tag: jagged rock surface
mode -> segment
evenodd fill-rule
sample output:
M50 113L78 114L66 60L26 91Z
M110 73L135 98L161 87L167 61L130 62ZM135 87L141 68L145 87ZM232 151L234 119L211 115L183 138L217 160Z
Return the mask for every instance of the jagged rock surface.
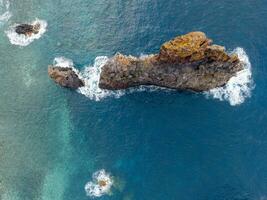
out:
M159 54L147 56L148 57L139 58L131 56L126 56L121 54L117 54L112 58L102 67L102 71L100 77L99 87L103 89L116 90L142 85L153 85L181 90L206 91L226 84L230 78L234 76L237 72L243 69L242 65L237 56L227 54L224 47L217 45L213 45L211 39L207 38L205 34L201 32L192 32L182 36L177 37L161 46Z
M40 24L34 24L36 25L28 24L19 24L21 25L17 25L15 28L15 32L19 34L23 34L29 36L33 34L38 34L38 33L40 29Z
M69 88L72 89L77 89L80 87L84 86L84 83L73 70L72 68L62 67L53 66L49 66L48 69L48 73L51 79L52 79L58 84L63 87Z

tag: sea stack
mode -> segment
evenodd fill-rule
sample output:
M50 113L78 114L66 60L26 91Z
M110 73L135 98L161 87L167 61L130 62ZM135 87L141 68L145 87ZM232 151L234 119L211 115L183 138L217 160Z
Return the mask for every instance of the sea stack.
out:
M108 60L106 64L102 67L102 71L100 77L99 87L103 89L116 90L143 85L153 85L180 90L187 90L199 92L208 90L225 85L237 72L242 70L243 68L242 64L235 54L231 55L226 52L223 46L212 44L212 40L206 37L206 35L202 32L193 32L177 37L170 41L163 44L160 49L159 53L140 58L118 54Z
M48 73L51 79L53 79L55 83L59 84L60 86L72 89L77 89L80 87L84 86L84 84L83 80L81 80L72 68L64 67L52 66L48 66Z

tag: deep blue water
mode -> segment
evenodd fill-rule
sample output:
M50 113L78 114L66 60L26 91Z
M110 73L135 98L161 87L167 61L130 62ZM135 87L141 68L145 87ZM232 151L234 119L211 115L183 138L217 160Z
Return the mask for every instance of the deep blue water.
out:
M98 198L106 200L267 200L267 80L267 0L190 0L112 0L44 0L11 0L9 9L13 16L0 26L0 200L81 200L92 199L85 194L84 186L91 178L92 173L100 169L104 169L117 179L111 194ZM99 101L92 100L79 93L60 88L48 78L47 67L55 57L62 56L72 59L77 67L81 69L86 65L92 64L97 56L111 56L118 52L134 55L156 53L162 43L178 35L197 30L203 31L218 44L224 45L230 50L241 47L245 50L250 59L255 87L250 98L240 105L232 106L226 101L208 99L201 94L162 91L150 92L136 92L124 95L120 98L108 97ZM37 17L48 22L47 30L41 38L24 47L11 45L5 32L11 24L34 20Z

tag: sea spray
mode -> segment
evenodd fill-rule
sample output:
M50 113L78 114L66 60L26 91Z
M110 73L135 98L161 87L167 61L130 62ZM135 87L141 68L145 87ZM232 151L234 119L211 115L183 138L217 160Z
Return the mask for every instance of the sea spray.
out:
M85 67L83 71L82 71L78 74L81 79L85 81L85 86L78 89L79 92L84 95L93 100L99 101L100 100L106 97L111 96L118 98L123 95L126 92L122 90L115 91L105 90L99 88L99 83L101 71L101 69L105 64L108 60L108 57L104 56L100 56L96 58L93 66L89 66Z
M103 169L100 170L95 172L92 176L92 181L86 183L85 188L86 195L92 197L100 197L107 194L111 194L111 190L113 183L113 179L111 175Z
M72 68L73 70L77 70L74 68L74 64L72 60L62 56L63 57L58 57L54 58L53 65L57 67L68 68Z
M15 45L22 46L26 46L33 42L33 41L38 39L42 37L42 36L46 31L47 26L47 22L43 20L37 19L30 23L31 24L33 25L40 24L40 29L38 33L36 34L32 34L31 36L27 36L23 34L20 34L16 33L15 29L18 24L15 24L10 27L9 28L6 32L6 34L9 39L10 43Z
M227 101L233 106L241 104L245 101L245 99L251 96L251 92L254 87L252 78L251 65L249 58L245 51L242 48L238 47L232 52L238 55L238 57L242 63L244 69L236 74L236 76L232 77L225 86L213 89L209 91L204 93L207 97L212 97L219 100L223 101L223 100Z

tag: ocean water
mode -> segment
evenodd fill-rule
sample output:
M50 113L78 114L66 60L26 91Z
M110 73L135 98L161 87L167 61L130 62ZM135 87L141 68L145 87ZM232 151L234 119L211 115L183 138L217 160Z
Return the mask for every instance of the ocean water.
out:
M89 199L120 200L262 200L267 199L267 75L267 0L261 0L167 0L75 0L0 0L0 180L0 200L85 200ZM197 30L203 31L218 44L225 45L229 52L237 50L247 69L233 79L225 88L218 88L205 94L172 91L159 88L138 88L114 93L100 90L97 86L97 78L106 59L118 52L129 55L142 56L157 52L162 43L178 35ZM72 62L79 71L79 75L86 80L87 86L75 92L61 88L53 83L47 75L47 66L54 62L61 63ZM9 34L15 24L26 22L30 23L38 20L43 22L43 33L34 39L29 40ZM108 184L103 191L95 185L100 178L107 180Z

